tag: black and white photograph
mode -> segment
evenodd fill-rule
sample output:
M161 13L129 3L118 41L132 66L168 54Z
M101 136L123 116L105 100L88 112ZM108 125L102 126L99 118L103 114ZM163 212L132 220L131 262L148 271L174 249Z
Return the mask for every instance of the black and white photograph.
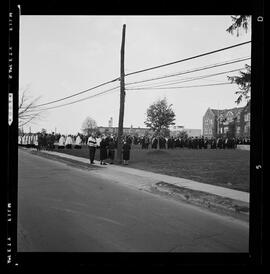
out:
M248 254L250 250L251 225L250 220L250 198L252 186L251 167L252 147L256 140L253 130L253 84L252 25L254 21L253 15L78 15L25 15L22 8L19 12L18 69L17 122L17 234L16 249L18 253L127 253L240 254Z

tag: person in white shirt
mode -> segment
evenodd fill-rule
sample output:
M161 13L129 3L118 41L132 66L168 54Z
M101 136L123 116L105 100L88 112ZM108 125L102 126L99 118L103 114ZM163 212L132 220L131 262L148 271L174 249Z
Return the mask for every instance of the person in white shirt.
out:
M73 148L80 149L81 149L82 144L82 140L80 135L79 132L76 138L75 145L75 147Z
M61 149L65 147L65 139L64 135L62 135L59 140L58 148Z
M70 135L68 135L68 137L66 139L65 145L67 149L71 149L72 147L72 139Z
M93 164L94 162L95 153L96 149L96 139L94 134L93 135L92 133L88 139L87 144L89 148L89 154L90 164Z
M102 139L101 136L98 136L96 139L96 148L99 149L100 147L100 143Z

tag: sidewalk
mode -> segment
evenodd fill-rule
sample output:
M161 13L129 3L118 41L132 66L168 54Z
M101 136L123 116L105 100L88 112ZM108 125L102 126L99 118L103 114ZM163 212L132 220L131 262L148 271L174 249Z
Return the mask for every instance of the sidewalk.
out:
M147 186L152 185L159 182L163 182L183 188L195 191L198 191L222 197L231 199L249 204L249 193L245 192L222 187L198 182L182 178L166 175L160 174L138 169L132 168L125 166L109 165L103 166L95 163L93 166L97 166L101 168L90 171L101 177L115 181L121 181L132 186L136 185L138 187L143 188ZM59 156L59 157L73 160L84 163L89 164L89 159L84 158L51 151L41 151L48 154Z

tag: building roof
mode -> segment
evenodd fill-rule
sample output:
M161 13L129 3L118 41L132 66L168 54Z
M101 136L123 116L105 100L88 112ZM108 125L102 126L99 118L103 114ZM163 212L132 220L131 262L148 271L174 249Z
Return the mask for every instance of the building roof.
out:
M234 107L236 108L226 109L219 110L217 109L211 109L212 111L216 116L221 115L226 116L228 112L232 112L234 116L235 116L245 108L243 107Z

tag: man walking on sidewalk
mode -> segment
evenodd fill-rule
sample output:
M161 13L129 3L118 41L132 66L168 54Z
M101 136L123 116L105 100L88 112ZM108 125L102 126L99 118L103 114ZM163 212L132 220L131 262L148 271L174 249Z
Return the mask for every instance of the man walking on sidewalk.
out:
M96 149L96 139L94 134L91 134L89 138L88 139L87 144L89 148L89 152L90 164L93 164L94 162L95 153Z

